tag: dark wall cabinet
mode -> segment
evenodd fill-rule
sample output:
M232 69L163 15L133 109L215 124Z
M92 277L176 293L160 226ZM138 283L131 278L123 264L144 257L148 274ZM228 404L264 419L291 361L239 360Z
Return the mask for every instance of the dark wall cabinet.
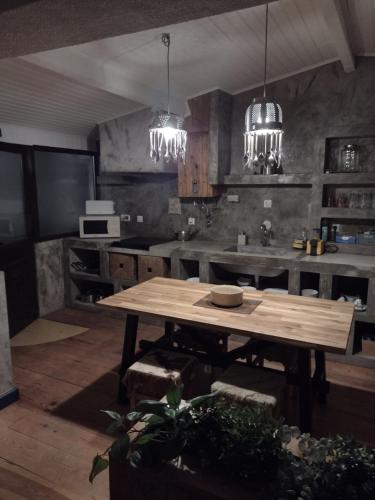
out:
M224 176L229 173L230 165L230 137L232 97L223 91L217 90L189 100L191 114L185 121L185 127L188 133L186 157L185 163L180 162L178 169L178 193L180 197L189 197L210 198L218 196L220 192L218 185L223 183Z

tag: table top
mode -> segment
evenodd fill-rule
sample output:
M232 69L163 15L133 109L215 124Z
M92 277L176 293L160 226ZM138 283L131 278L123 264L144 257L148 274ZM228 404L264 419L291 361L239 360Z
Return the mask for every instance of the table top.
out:
M235 334L297 346L344 354L347 350L354 317L354 307L352 303L290 295L273 294L268 292L256 291L244 292L244 298L262 301L249 315L236 313L235 309L213 308L200 307L194 304L206 296L214 285L210 284L198 284L167 278L154 278L102 300L98 304L108 307L123 310L129 313L147 315L162 318L166 320Z

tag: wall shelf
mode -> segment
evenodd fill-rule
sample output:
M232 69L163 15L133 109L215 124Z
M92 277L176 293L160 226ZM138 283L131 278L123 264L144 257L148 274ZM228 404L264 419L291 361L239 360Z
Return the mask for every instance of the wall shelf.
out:
M375 174L367 172L360 172L356 173L325 173L322 177L322 181L324 185L332 185L365 186L375 186Z
M375 220L375 209L365 209L343 208L339 208L323 207L321 210L321 217L324 218L345 219L368 220Z
M99 282L102 283L111 283L111 280L104 278L103 278L99 275L81 272L70 271L70 275L73 279L85 281Z
M78 300L74 300L73 302L72 300L72 306L83 310L99 312L103 311L103 308L100 306L94 303L86 303Z
M345 253L360 255L375 255L375 245L352 244L347 244L343 243L333 242L328 242L334 244L338 247L340 252Z
M173 179L177 177L177 172L157 172L118 172L110 173L112 172L103 173L97 177L97 185L131 185L135 183L140 183L160 181L164 179Z
M312 187L312 176L307 174L289 174L273 175L233 174L231 175L226 175L224 179L224 184L234 186L238 185L239 186L285 186Z

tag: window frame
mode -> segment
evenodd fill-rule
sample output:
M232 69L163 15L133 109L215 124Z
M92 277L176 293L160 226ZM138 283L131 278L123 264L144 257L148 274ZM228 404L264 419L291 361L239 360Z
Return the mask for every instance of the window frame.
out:
M93 157L93 178L94 199L96 199L97 189L97 179L99 171L99 154L95 151L56 147L32 145L28 149L30 174L29 178L31 182L30 188L33 195L32 205L32 220L33 224L32 237L35 243L76 236L79 236L79 231L52 234L47 236L41 236L40 232L38 200L36 174L35 152L65 153Z

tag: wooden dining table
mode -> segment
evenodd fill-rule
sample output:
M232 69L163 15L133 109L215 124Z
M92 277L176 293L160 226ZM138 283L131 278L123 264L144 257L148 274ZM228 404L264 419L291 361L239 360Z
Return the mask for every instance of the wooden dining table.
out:
M202 307L205 298L209 302L210 289L215 285L202 283L198 284L167 278L154 278L106 298L97 303L103 306L126 312L126 324L120 372L119 399L121 403L126 401L126 393L121 381L127 370L136 359L136 350L138 323L139 316L146 316L164 320L167 325L179 324L201 328L215 332L241 336L259 340L263 340L298 348L299 423L302 431L310 433L312 425L312 399L311 352L345 354L352 350L354 331L354 307L352 303L292 295L276 294L260 291L244 291L244 301L256 302L257 306L247 314L239 313L236 308Z

